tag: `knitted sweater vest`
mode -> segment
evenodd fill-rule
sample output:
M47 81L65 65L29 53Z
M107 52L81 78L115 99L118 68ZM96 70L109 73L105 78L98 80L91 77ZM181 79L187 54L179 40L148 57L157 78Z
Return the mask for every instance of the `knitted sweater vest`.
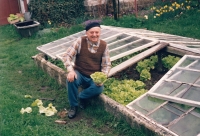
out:
M100 40L100 44L98 48L96 53L92 53L88 50L88 46L86 38L86 36L85 36L83 37L82 37L80 53L76 55L76 57L74 69L79 71L80 73L84 74L84 75L89 77L91 74L98 71L99 72L101 71L101 67L102 57L104 52L106 48L106 42L105 42L102 40Z

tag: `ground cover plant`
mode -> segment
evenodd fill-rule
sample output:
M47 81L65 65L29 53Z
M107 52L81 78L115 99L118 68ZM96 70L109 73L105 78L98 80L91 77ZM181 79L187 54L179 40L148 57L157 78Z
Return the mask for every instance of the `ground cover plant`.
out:
M0 26L0 96L1 94L0 103L0 135L5 136L14 136L44 135L52 136L71 135L75 136L79 135L96 136L100 135L113 136L142 136L146 134L139 130L132 128L125 122L116 118L105 111L101 104L92 102L88 109L79 112L78 117L73 120L70 120L66 118L62 118L61 114L48 117L39 113L37 107L33 108L31 113L20 114L20 109L28 107L37 99L41 99L45 108L50 103L52 103L58 111L64 111L64 109L69 107L67 97L67 93L65 87L60 86L56 81L48 76L48 75L35 65L31 57L38 53L36 47L83 30L83 25L78 25L68 28L54 28L48 33L39 33L29 38L23 38L17 33L12 25ZM199 22L200 20L199 15L200 13L198 9L189 10L177 17L168 19L169 20L162 19L154 20L154 18L146 20L142 15L141 18L135 18L133 15L121 17L118 21L116 21L109 17L102 20L102 24L124 27L139 28L146 28L150 30L200 39L200 26ZM58 119L62 119L66 121L66 124L62 125L54 122ZM32 98L25 98L26 94L32 96Z

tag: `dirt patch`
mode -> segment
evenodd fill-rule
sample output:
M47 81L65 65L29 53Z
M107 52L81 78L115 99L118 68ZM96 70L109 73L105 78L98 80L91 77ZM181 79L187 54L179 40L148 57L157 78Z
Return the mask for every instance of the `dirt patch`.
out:
M139 80L140 78L140 76L136 69L136 64L133 65L124 70L120 72L119 72L113 76L111 76L120 80L127 79ZM158 72L158 71L155 67L155 69L150 71L151 75L151 80L145 81L144 82L146 85L146 89L148 90L162 78L166 73L166 71L164 72Z

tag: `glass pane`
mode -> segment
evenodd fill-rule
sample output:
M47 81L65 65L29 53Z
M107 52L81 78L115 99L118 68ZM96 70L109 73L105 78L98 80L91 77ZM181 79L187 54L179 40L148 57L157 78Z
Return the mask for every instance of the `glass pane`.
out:
M116 42L117 41L125 38L129 36L130 35L124 34L120 34L122 35L119 35L115 37L113 37L104 41L108 42L106 43L109 44L113 42ZM110 47L109 45L109 49L112 49Z
M133 37L133 36L129 38L124 40L111 45L109 45L109 48L110 50L124 45L135 41L141 38L136 37ZM122 50L122 52L123 52L123 51Z
M54 53L58 51L63 49L67 50L68 47L73 44L74 41L72 41L68 43L63 45L57 46L53 47L55 48L50 48L47 50L45 51L49 53Z
M158 99L157 98L153 98L149 96L144 96L143 98L137 101L131 105L130 106L135 109L139 111L144 114L147 114L147 112L151 111L160 105L164 102L166 101Z
M101 34L107 33L107 32L111 30L107 29L101 29Z
M200 61L197 61L197 62L189 67L189 68L193 69L200 70Z
M135 103L130 106L135 109L135 110L140 112L144 114L144 115L148 114L149 111L146 110L138 106L139 105Z
M101 39L107 38L114 35L120 33L115 31L114 31L110 31L104 34L101 34L100 38L101 36Z
M172 90L173 91L181 85L179 83L171 82L164 81L162 84L160 84L158 88L156 88L154 92L156 93L163 94L167 94L167 95L171 94Z
M175 80L186 83L194 83L200 76L200 72L189 71L185 70L181 70L177 71L173 74L176 74L178 71L179 73L173 77L172 77L169 79Z
M184 118L180 119L176 124L170 126L169 129L181 136L195 136L200 133L200 118L197 117L191 114L187 114Z
M191 87L182 97L182 98L196 101L200 101L200 88L198 87Z
M189 85L185 84L183 84L176 89L170 94L168 95L173 96L174 96L183 90L189 88Z
M190 113L193 115L199 118L200 118L200 108L196 108Z
M200 85L200 81L199 79L196 83L195 81L195 84Z
M174 113L179 116L183 114L184 112L179 109L178 110L175 106L174 108L171 104L167 104L163 106L164 108Z
M165 108L162 107L160 108L148 116L157 122L163 125L168 125L170 122L179 117L179 116L170 111L165 109Z
M186 112L187 111L191 108L193 107L187 105L175 103L173 102L167 102L174 107L176 107L176 108L181 110L182 111Z
M82 36L86 35L84 30L83 32L82 30L82 32L69 36L72 37L74 39L75 39Z
M189 65L190 64L196 60L194 58L190 58L188 57L178 66L181 67L185 67Z
M126 52L138 47L143 45L151 41L147 40L143 40L139 42L137 42L132 44L119 49L112 51L110 51L110 55L111 57L114 56L118 55L122 53ZM110 46L109 47L110 49Z
M195 110L194 111L200 114L200 108L195 108Z

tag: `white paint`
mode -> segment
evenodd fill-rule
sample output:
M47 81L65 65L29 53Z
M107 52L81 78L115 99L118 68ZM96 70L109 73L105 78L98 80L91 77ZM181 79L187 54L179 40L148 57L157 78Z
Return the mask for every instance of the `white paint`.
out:
M25 13L25 11L24 0L20 0L21 13Z

